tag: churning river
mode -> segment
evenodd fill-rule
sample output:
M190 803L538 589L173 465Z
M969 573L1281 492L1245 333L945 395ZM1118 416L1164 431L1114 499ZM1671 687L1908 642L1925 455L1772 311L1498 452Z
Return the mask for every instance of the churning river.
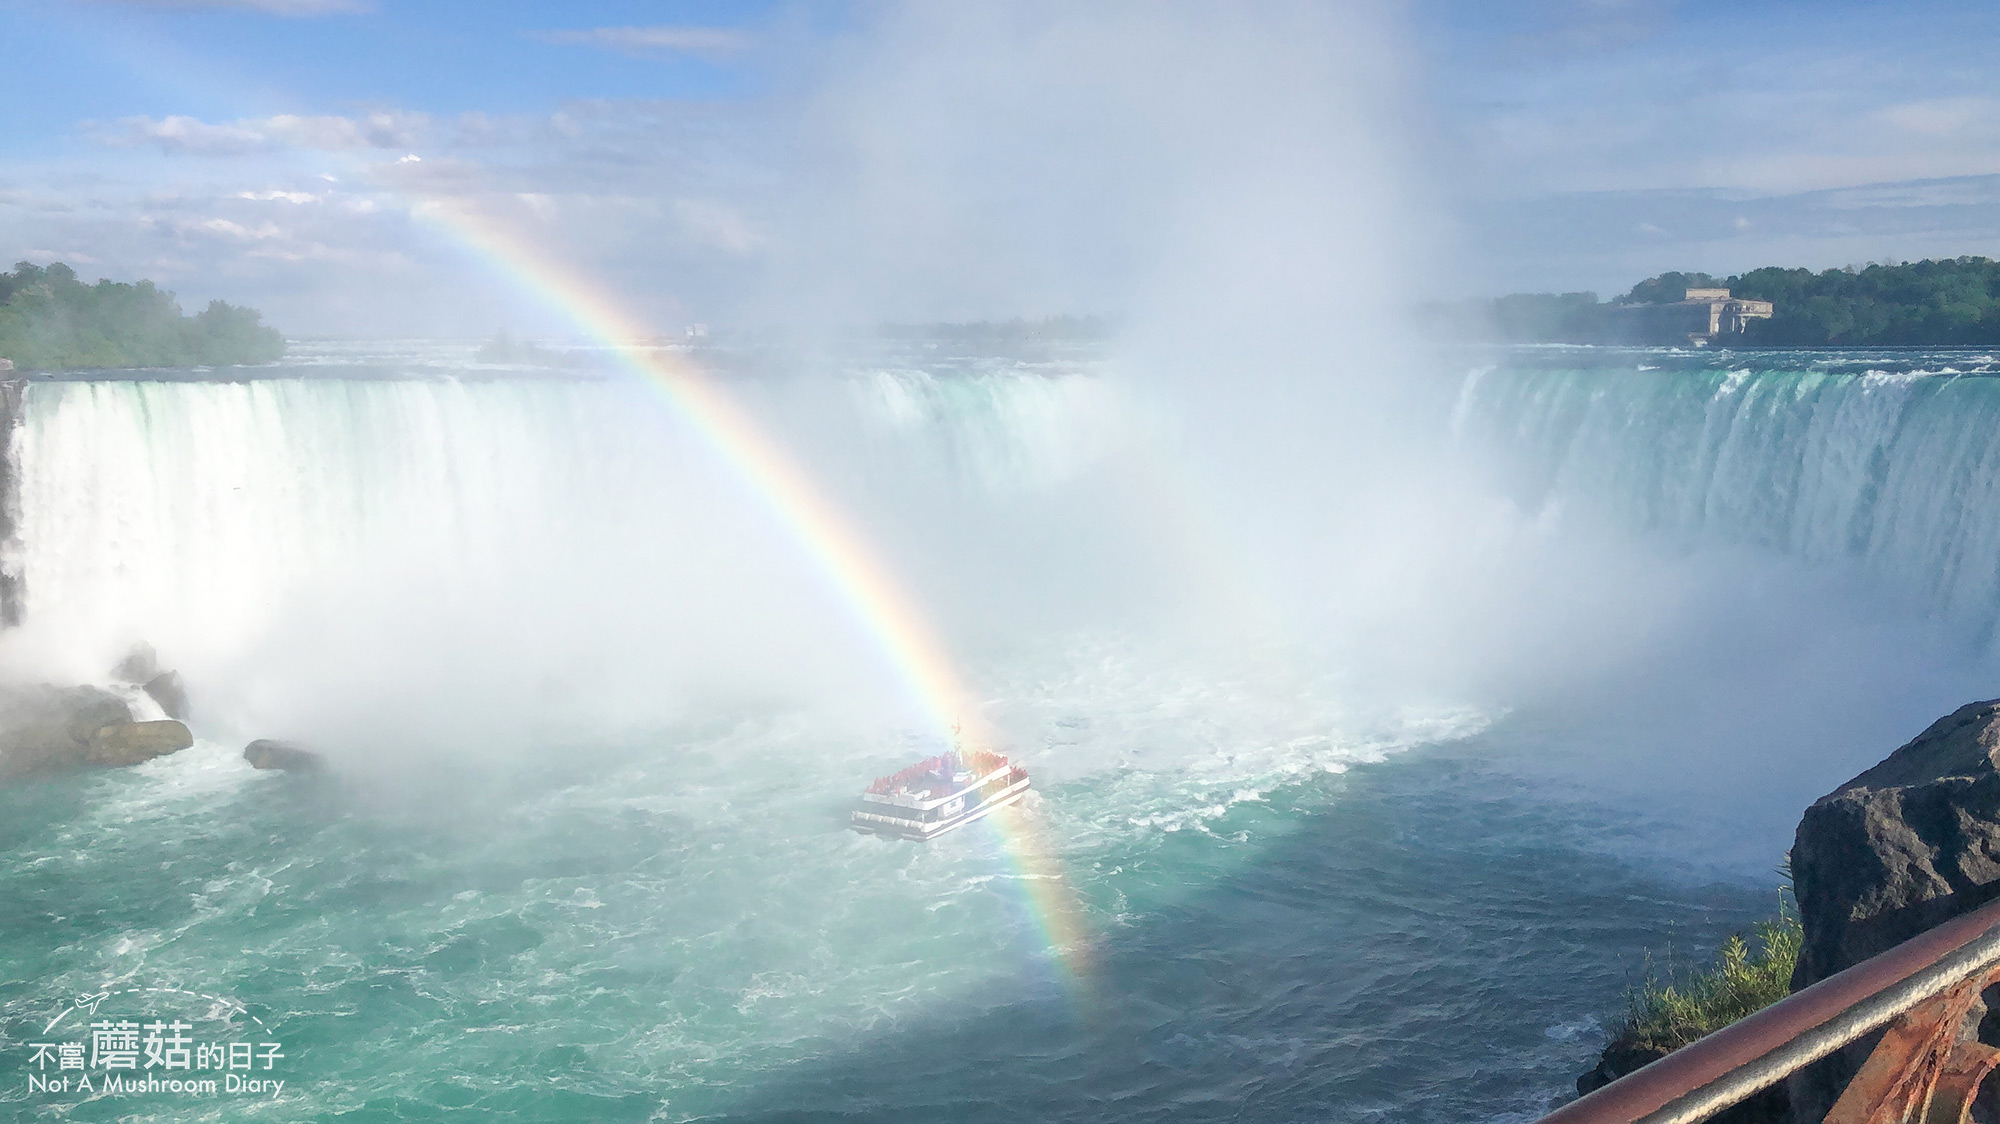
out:
M0 643L8 675L82 682L143 640L189 681L195 747L139 766L0 789L0 1116L48 1120L681 1121L1531 1120L1571 1088L1648 966L1695 958L1776 908L1781 855L1799 810L1986 683L2000 575L2000 363L1974 353L1715 354L1532 348L1455 364L1434 416L1413 418L1460 508L1423 550L1458 560L1399 580L1399 599L1305 596L1237 536L1226 491L1186 486L1172 417L1138 379L1084 348L887 344L777 375L783 359L738 355L730 390L872 537L954 652L991 728L1037 781L1025 807L923 846L848 833L844 815L862 785L943 744L794 535L654 392L619 377L481 365L470 344L316 344L269 372L30 381L13 445L24 621ZM317 745L333 764L322 777L253 771L239 754L257 736ZM124 1021L143 1043L130 1070L94 1064ZM181 1022L190 1065L145 1064ZM1350 559L1374 541L1367 525L1332 539Z

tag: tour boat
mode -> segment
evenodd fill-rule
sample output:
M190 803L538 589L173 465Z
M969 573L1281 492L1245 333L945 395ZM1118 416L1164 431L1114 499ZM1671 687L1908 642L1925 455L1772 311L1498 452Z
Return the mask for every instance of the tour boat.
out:
M1030 786L1029 772L1002 755L980 751L964 752L956 750L924 760L893 775L876 779L862 795L849 823L856 830L921 840L929 840L1024 798Z

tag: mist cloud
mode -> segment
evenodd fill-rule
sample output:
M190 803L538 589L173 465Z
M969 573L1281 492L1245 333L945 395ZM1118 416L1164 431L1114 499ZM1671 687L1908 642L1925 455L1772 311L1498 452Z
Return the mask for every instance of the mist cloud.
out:
M506 215L643 305L719 322L975 319L1156 308L1160 322L1239 313L1260 298L1220 284L1199 295L1165 279L1259 269L1289 318L1315 312L1327 272L1371 277L1341 299L1375 301L1401 285L1390 280L1407 187L1387 188L1405 92L1394 23L1357 8L1285 3L1257 9L1195 3L1175 5L888 5L867 10L852 27L808 46L773 35L767 62L789 76L762 97L719 104L606 99L568 102L542 113L437 115L392 105L364 113L203 119L188 115L133 118L92 130L113 149L153 151L181 162L95 178L92 207L68 225L64 240L108 262L168 271L161 281L201 292L223 278L261 277L272 296L253 294L291 331L493 331L456 321L460 292L511 302L459 252L410 226L409 209L425 197L447 196ZM698 27L563 31L565 41L717 50L742 38ZM272 261L326 262L312 247L342 247L354 261L393 252L424 280L301 271L281 278ZM267 244L296 243L289 259L229 258L210 218L255 231L277 224ZM170 192L176 222L146 221ZM54 182L0 185L60 198ZM1314 247L1324 256L1309 267L1282 248Z

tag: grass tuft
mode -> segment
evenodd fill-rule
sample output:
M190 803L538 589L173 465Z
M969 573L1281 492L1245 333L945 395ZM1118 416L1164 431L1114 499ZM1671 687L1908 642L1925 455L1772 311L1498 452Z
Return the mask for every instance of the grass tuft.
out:
M1786 997L1803 936L1797 911L1785 907L1776 918L1754 926L1755 945L1741 934L1733 935L1719 949L1712 965L1677 978L1670 960L1663 977L1649 966L1644 984L1628 994L1628 1018L1613 1039L1670 1052Z

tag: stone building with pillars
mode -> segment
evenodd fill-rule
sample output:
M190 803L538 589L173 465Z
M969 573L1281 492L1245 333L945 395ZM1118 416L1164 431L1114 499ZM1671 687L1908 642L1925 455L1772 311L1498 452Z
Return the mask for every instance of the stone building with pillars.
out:
M1692 288L1686 290L1685 299L1678 302L1618 306L1614 311L1620 329L1618 335L1633 343L1707 345L1741 338L1751 321L1772 318L1773 302L1732 297L1728 288Z

